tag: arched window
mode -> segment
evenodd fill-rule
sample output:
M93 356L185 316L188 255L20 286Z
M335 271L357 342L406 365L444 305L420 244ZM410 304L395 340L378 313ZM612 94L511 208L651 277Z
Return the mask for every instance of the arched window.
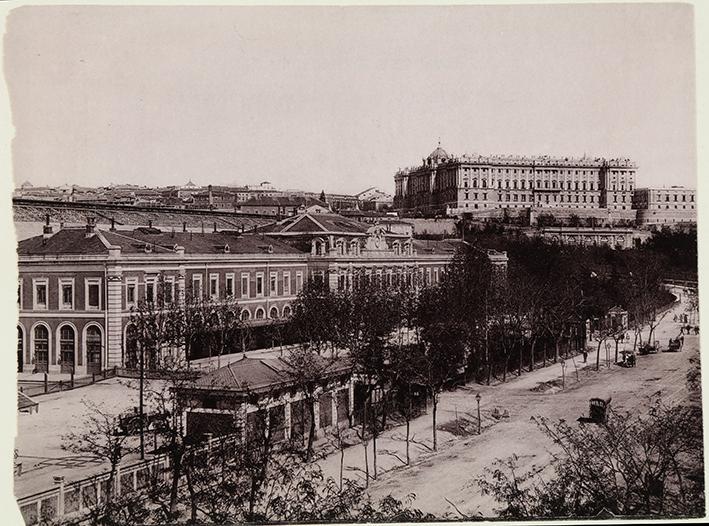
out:
M344 255L345 251L344 244L344 240L340 239L339 238L336 242L336 250L338 255Z
M285 306L282 313L283 315L283 317L289 317L291 314L291 307L289 306Z
M277 319L279 316L278 310L276 306L272 307L271 308L269 312L269 318L273 319Z
M247 309L243 309L240 316L242 321L245 321L250 320L251 316L251 314L249 310Z
M260 320L265 318L265 312L263 308L260 307L256 310L255 315L255 319Z
M18 366L17 372L23 372L24 356L24 340L22 328L19 326L17 326L17 357L18 361L17 368Z
M401 251L401 247L399 241L394 241L393 243L393 247L395 255L400 255Z
M35 368L41 372L46 372L48 369L49 355L49 332L46 326L42 325L37 325L34 330L34 354Z
M61 371L63 373L70 373L74 371L75 357L75 345L76 341L74 329L70 325L65 325L60 328L60 349Z
M87 373L91 374L94 373L100 373L101 369L101 361L102 339L100 330L97 326L93 325L87 328L86 337L87 369Z

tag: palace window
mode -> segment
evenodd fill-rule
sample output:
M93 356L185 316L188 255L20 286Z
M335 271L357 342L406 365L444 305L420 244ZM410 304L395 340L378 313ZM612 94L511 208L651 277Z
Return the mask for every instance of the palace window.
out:
M298 293L302 290L303 286L303 275L300 271L296 273L296 293Z

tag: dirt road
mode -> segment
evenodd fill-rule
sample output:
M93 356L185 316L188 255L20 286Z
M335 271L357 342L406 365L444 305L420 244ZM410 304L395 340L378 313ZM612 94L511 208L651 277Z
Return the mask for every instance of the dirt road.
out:
M483 427L482 435L455 436L439 430L439 452L431 452L431 416L426 414L411 424L416 443L411 447L412 465L407 467L403 465L405 447L401 428L388 431L378 440L378 480L369 483L372 497L382 497L388 494L403 498L412 493L416 495L414 506L439 516L456 510L445 500L451 500L464 514L494 516L494 504L489 498L481 496L475 480L497 459L517 455L523 468L548 463L548 441L529 417L536 416L574 421L580 416L587 415L589 398L597 396L612 396L612 406L618 410L641 411L649 402L649 397L661 391L664 400L676 402L686 397L686 374L690 357L698 354L699 336L685 336L683 352L639 356L636 368L606 367L601 359L601 369L595 372L595 354L589 355L589 363L580 371L577 382L573 361L567 360L565 389L553 388L544 390L545 382L560 380L562 371L559 363L527 374L503 384L491 387L472 385L443 395L439 415L439 425L458 419L468 418L475 421L476 411L475 394L480 392ZM345 476L364 481L364 450L362 446L353 446L345 450ZM669 338L679 334L679 324L672 322L672 315L682 309L678 303L656 330L656 338L665 348ZM339 477L339 452L320 462L327 475ZM509 418L495 419L490 416L495 408L509 413ZM372 473L372 451L370 442L368 460Z

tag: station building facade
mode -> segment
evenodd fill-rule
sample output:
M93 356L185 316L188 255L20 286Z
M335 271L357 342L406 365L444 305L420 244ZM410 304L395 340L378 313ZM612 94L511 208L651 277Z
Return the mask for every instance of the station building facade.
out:
M233 297L241 308L241 319L256 326L287 318L298 293L310 277L324 278L332 287L347 287L360 272L381 277L383 283L391 285L433 283L440 280L456 249L457 241L424 241L413 239L410 233L387 231L385 227L371 226L332 214L300 214L251 233L227 231L202 233L184 232L164 232L154 228L138 228L128 231L100 229L91 221L83 228L65 228L55 232L48 225L42 235L18 242L18 299L19 315L17 349L19 370L90 374L106 368L126 365L126 342L131 310L141 299L150 300L156 296L158 280L164 284L166 300L180 301L187 294L216 298ZM497 253L490 256L497 265L506 265L506 254Z

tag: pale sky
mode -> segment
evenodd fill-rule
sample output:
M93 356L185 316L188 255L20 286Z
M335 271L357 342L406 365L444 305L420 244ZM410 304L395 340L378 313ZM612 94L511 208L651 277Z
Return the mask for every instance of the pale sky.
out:
M19 7L7 19L4 65L16 134L12 149L16 183L101 185L127 183L161 186L192 181L199 184L255 184L266 179L278 187L353 193L374 185L393 193L393 176L398 168L418 163L440 143L450 153L628 157L639 163L638 186L696 185L695 93L693 17L692 6L677 4L420 7L273 7Z

